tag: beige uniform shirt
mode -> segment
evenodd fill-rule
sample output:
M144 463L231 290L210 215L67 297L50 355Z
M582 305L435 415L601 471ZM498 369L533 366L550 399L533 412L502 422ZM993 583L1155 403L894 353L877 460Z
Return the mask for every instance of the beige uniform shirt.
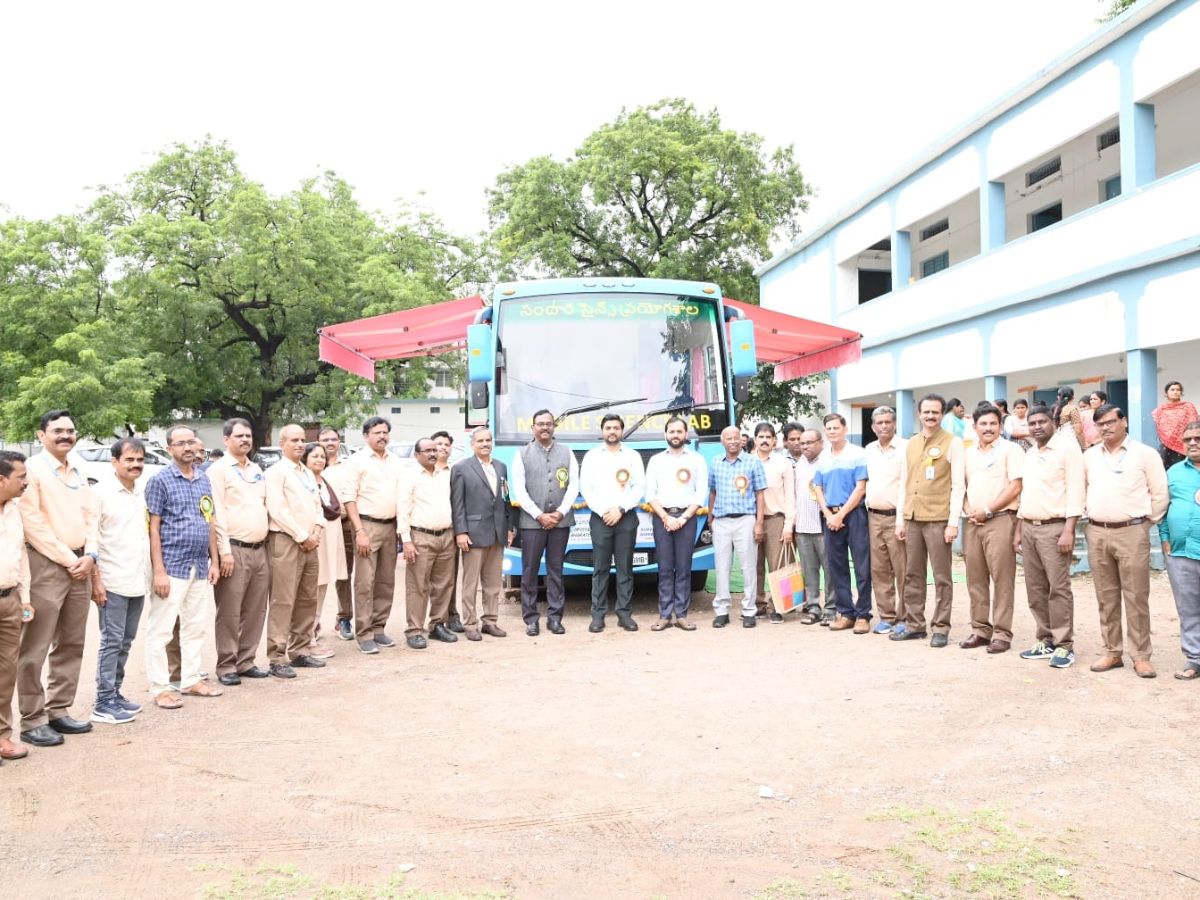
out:
M989 509L993 512L998 511L993 503L1012 481L1021 479L1024 460L1022 450L1016 445L999 437L985 450L977 443L965 449L964 454L967 502L972 510L981 511ZM1019 504L1020 494L1016 499L1002 509L1017 511Z
M1086 510L1090 521L1116 523L1142 517L1157 521L1165 514L1169 498L1165 471L1160 456L1149 447L1128 437L1112 454L1100 443L1088 448L1083 454L1086 485Z
M299 543L305 542L315 528L323 527L323 517L315 476L305 467L285 458L267 470L265 478L266 486L266 501L270 530L286 533Z
M0 588L16 587L21 604L29 603L30 574L21 514L16 500L11 500L0 506Z
M269 526L266 504L266 485L264 473L256 463L248 459L245 465L239 466L231 454L226 454L205 470L211 482L216 518L218 552L223 555L231 554L230 538L247 543L258 543L265 540ZM282 460L279 465L286 464L288 460Z
M410 542L412 526L430 530L448 529L452 523L450 496L450 468L437 468L431 473L422 468L412 471L406 471L400 481L397 500L397 526L402 542Z
M904 494L902 484L906 472L905 457L906 440L894 436L888 448L884 450L878 440L872 442L864 448L867 459L868 477L865 502L868 509L884 511L896 510L901 507Z
M1022 489L1018 513L1021 520L1040 521L1049 519L1079 517L1083 514L1084 491L1084 473L1082 453L1075 441L1057 442L1051 441L1044 447L1039 449L1036 444L1026 452L1022 472Z
M764 469L767 485L764 491L765 515L774 515L782 513L784 517L784 527L789 533L794 529L795 506L794 468L785 456L773 453L765 460L755 452L754 457L758 459Z
M47 558L65 567L72 566L78 557L74 551L98 552L99 538L98 514L94 495L81 471L74 464L70 454L64 466L48 451L43 451L27 460L28 486L19 501L26 541Z
M341 503L356 502L358 513L376 519L391 519L397 516L396 505L398 486L405 467L395 455L387 451L380 457L368 446L354 453L350 459L336 467L353 466L354 476L333 482L335 491L342 485L347 489L347 495L338 494Z

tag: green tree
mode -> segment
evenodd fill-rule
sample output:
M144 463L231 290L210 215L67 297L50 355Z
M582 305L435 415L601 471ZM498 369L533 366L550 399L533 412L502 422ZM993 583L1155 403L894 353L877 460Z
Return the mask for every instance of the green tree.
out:
M797 216L806 209L810 188L794 161L791 145L767 154L758 135L724 129L716 110L703 114L683 99L669 99L621 114L586 138L573 157L561 162L543 156L504 171L489 192L489 210L500 254L513 271L565 276L583 275L673 278L717 282L726 294L750 301L757 300L758 288L752 273L755 262L769 256L772 238L793 238L799 231Z
M1107 6L1107 10L1099 21L1103 22L1107 22L1117 17L1134 5L1139 0L1099 0L1097 1Z
M744 428L745 423L766 420L781 423L797 420L803 417L820 415L823 410L815 395L814 387L826 379L825 374L814 374L778 383L774 381L774 365L760 363L757 374L750 381L749 399L738 407L738 424Z

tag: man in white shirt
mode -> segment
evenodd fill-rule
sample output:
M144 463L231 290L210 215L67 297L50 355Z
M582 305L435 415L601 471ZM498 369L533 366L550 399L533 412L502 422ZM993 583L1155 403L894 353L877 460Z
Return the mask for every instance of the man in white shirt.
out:
M756 573L759 590L756 601L756 614L758 618L768 618L772 624L781 624L784 618L775 608L767 586L767 567L778 568L789 563L794 543L794 511L795 501L793 464L783 456L775 453L777 441L774 425L763 421L754 428L754 454L762 465L766 479L766 487L763 494L764 505L764 534L757 557Z
M638 627L632 616L633 574L633 553L638 527L637 509L644 495L645 475L643 463L636 451L621 446L625 427L623 418L610 412L601 419L602 445L588 451L583 460L580 473L582 495L591 512L590 529L593 548L593 568L591 622L588 630L594 634L603 630L608 609L608 586L611 568L615 563L617 588L616 612L619 626L626 631L636 631Z
M661 631L673 624L686 631L694 631L696 626L687 620L691 596L691 570L697 531L696 513L706 499L708 479L707 467L702 457L687 446L688 424L683 418L674 415L666 422L665 433L668 448L650 459L646 473L646 499L653 512L653 524L658 572L659 620L650 630Z
M97 605L101 639L96 672L96 702L91 718L93 722L119 724L130 722L141 709L140 705L124 697L121 690L130 648L136 636L151 575L150 547L147 509L142 488L135 483L144 470L145 446L136 438L124 438L112 445L111 460L116 478L97 487L99 514L99 561L92 579L92 599Z
M902 600L906 567L906 545L896 537L895 528L897 511L902 504L905 449L906 441L896 435L896 412L891 406L879 406L872 412L872 427L877 439L866 446L868 477L866 491L873 591L880 620L873 629L874 634L888 634L897 623L903 621Z
M805 429L797 423L789 423L784 429L785 443L793 468L795 497L794 528L794 541L797 553L800 558L805 588L805 602L800 621L805 624L831 625L835 614L835 607L832 594L828 589L831 582L828 573L820 507L812 486L812 478L825 454L824 439L819 431ZM824 615L822 612L821 596L822 576L827 589Z

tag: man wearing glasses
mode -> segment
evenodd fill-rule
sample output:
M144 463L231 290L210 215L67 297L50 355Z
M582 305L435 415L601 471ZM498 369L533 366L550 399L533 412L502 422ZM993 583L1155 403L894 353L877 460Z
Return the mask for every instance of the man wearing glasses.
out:
M805 429L797 423L790 423L784 427L785 444L793 466L795 498L794 519L794 543L800 559L805 588L805 600L800 622L807 625L821 623L826 626L832 623L835 613L835 607L832 594L827 591L824 615L821 602L822 575L827 590L831 583L828 572L820 506L812 486L812 478L825 455L823 436L817 431Z
M29 552L30 601L36 617L22 628L17 675L22 740L39 747L63 744L63 735L92 731L91 722L74 720L68 713L75 697L82 658L91 589L91 576L98 558L99 528L96 501L86 479L69 454L76 444L76 429L68 410L51 410L42 416L37 436L44 450L27 461L28 487L18 502ZM42 687L42 672L49 655L48 694Z
M1187 662L1181 671L1175 673L1175 679L1190 681L1200 677L1200 517L1196 514L1200 505L1200 420L1185 425L1181 438L1187 458L1171 466L1167 473L1170 503L1167 515L1159 524L1163 552L1179 616L1181 644Z
M215 588L216 611L215 632L218 681L224 685L239 685L243 677L265 678L269 673L255 665L255 657L265 623L270 585L270 572L266 546L268 527L265 478L261 468L249 458L253 442L252 429L247 419L235 418L224 422L223 439L227 452L207 468L206 473L211 483L215 509L221 580Z
M1141 678L1157 677L1150 660L1151 652L1149 601L1149 528L1163 517L1168 505L1167 479L1160 455L1149 447L1128 437L1125 411L1113 404L1104 404L1094 412L1094 422L1101 435L1101 442L1084 451L1086 494L1088 557L1095 583L1105 654L1090 667L1096 673L1123 667L1122 606L1124 612L1135 672Z
M512 467L512 499L521 508L518 523L521 538L522 560L521 592L522 614L528 635L535 636L539 633L538 594L538 571L544 554L546 567L547 628L554 634L564 634L565 630L561 623L565 602L563 579L564 558L570 530L574 524L573 506L579 494L578 463L569 448L555 441L555 418L549 410L541 409L533 415L533 440L513 456Z
M347 578L336 580L338 608L335 634L342 640L349 641L354 639L351 581L353 577L355 554L355 539L354 526L342 502L340 523L345 556ZM337 429L331 426L324 426L319 433L318 441L326 451L327 464L322 477L333 489L339 499L347 497L355 474L353 467L342 462L339 452L341 447L341 436ZM330 530L336 526L329 525Z
M438 450L431 438L417 440L413 453L420 467L416 472L406 472L401 476L396 507L397 524L403 544L403 553L406 564L405 581L407 624L406 643L412 649L427 648L426 625L428 614L428 637L446 643L457 642L458 637L446 627L453 584L456 546L453 533L450 487L450 469L437 466Z

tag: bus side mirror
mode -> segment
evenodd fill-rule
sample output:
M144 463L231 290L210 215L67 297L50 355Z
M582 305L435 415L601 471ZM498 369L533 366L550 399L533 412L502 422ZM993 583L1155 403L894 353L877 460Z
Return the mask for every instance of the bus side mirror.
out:
M474 410L487 409L489 404L489 392L487 383L477 382L472 382L469 386L469 394L470 400L469 407ZM486 421L482 423L486 425Z
M750 376L734 376L734 399L736 403L741 404L748 402L750 390Z
M488 409L489 403L489 395L488 384L493 380L495 368L494 344L491 326L485 323L468 325L467 332L467 376L469 385L470 409Z
M735 319L729 323L729 334L731 353L731 370L735 378L754 376L757 372L756 348L753 322L748 319Z

